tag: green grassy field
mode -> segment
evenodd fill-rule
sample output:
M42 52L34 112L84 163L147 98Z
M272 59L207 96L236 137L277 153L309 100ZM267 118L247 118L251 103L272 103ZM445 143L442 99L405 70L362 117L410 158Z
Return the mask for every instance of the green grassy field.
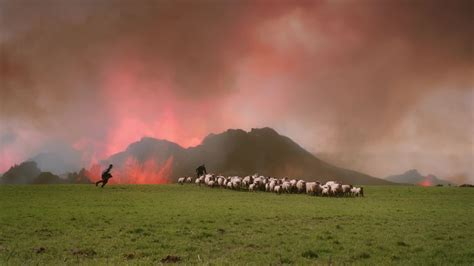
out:
M179 256L182 264L266 264L366 264L375 265L396 264L407 265L474 264L474 189L442 187L431 188L394 186L365 188L366 198L324 198L301 195L278 195L263 192L257 193L240 192L185 185L116 185L100 189L90 185L31 185L27 186L0 186L0 264L157 264L168 255Z

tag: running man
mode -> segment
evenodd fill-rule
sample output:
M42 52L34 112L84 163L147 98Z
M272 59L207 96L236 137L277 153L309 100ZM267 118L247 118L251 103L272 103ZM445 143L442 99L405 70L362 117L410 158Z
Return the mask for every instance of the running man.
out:
M112 178L112 174L110 172L113 166L111 163L108 168L102 173L102 180L99 181L94 184L96 185L97 187L99 183L102 183L102 188L107 184L109 179Z

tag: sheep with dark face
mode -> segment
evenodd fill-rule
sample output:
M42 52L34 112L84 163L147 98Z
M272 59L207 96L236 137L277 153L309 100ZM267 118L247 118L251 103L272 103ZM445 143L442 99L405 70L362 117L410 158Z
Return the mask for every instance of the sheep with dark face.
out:
M306 182L303 180L298 180L298 182L296 184L296 189L298 193L304 193L306 189Z
M333 196L342 196L343 192L342 187L342 185L337 183L335 183L329 186L330 188L330 194Z
M291 187L292 187L290 182L288 181L284 181L286 182L283 182L281 186L282 190L282 192L289 193L291 193Z
M248 188L250 184L254 183L253 182L253 177L251 176L245 176L242 180L242 187L244 188Z
M178 179L178 184L179 184L183 185L185 181L185 177L181 177L179 178Z
M278 194L281 194L282 192L282 187L280 185L276 185L274 188L274 192Z
M253 183L257 185L257 187L259 187L263 186L263 178L261 177L257 177L253 179Z
M187 177L186 179L186 183L192 183L193 181L192 177Z
M323 189L320 183L321 182L316 182L316 186L314 188L314 193L316 196L320 196L322 195L322 191Z
M342 192L344 196L350 196L351 194L351 189L354 187L351 185L342 185Z
M210 181L215 181L215 175L213 174L206 174L204 177L204 183L208 185Z
M225 177L221 176L218 176L217 181L218 186L223 187L225 186L224 181L225 183Z
M330 186L326 185L322 185L324 186L321 186L322 190L321 192L321 196L330 196Z

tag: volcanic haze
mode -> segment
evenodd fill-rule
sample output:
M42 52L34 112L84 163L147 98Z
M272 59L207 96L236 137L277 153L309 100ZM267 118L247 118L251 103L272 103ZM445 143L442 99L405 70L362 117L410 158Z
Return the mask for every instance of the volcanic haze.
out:
M473 2L469 0L357 1L313 0L280 1L152 0L68 0L0 0L0 172L6 171L10 166L42 153L79 152L82 166L88 166L123 150L130 144L146 136L173 141L184 147L196 146L207 134L233 128L249 129L268 126L293 139L309 151L338 165L377 176L385 176L411 169L434 174L452 182L474 182L474 126Z

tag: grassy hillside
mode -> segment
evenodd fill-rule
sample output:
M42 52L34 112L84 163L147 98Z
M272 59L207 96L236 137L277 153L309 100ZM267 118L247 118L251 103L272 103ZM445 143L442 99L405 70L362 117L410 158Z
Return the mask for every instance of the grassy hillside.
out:
M474 190L467 188L434 187L428 188L406 186L366 187L366 198L325 198L302 195L277 195L269 193L249 193L197 187L193 185L135 185L113 186L99 189L91 185L40 185L36 186L0 186L0 264L71 264L75 263L100 264L158 263L167 255L180 256L181 263L244 264L329 264L370 264L374 265L393 264L407 265L420 264L457 264L472 265L474 261Z

